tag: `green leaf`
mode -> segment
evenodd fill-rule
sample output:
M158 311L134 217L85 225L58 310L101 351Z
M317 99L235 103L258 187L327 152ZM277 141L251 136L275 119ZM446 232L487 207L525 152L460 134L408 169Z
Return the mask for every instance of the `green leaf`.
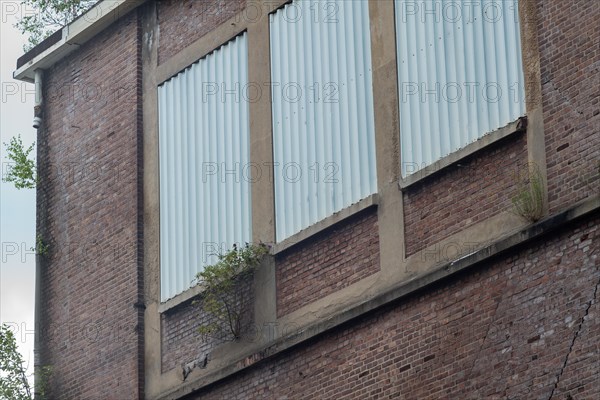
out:
M521 179L517 182L517 194L511 199L513 207L513 212L518 215L531 222L535 222L541 219L544 214L544 188L543 179L538 169L534 167L530 167L527 176Z
M31 392L23 364L24 362L20 353L18 352L14 335L11 329L3 323L0 327L0 398L5 399L24 400L28 400L32 399Z
M200 304L203 311L211 317L210 321L200 326L199 331L201 335L222 339L227 338L235 340L241 336L243 327L242 320L249 305L250 297L244 294L244 281L248 279L251 273L260 263L269 250L264 244L255 245L247 244L243 247L233 246L232 250L218 256L219 261L215 264L207 266L197 274L197 280L203 285L204 289L201 300L197 301L193 304Z
M21 5L23 10L27 10L14 26L22 33L28 36L28 40L23 49L27 52L53 33L65 26L92 6L98 0L22 0Z
M34 149L35 143L34 143L25 149L21 137L19 136L11 138L9 143L4 143L5 147L6 147L7 157L11 162L7 174L3 177L3 181L14 184L17 189L21 189L26 188L30 189L36 187L37 179L36 169L34 160L29 158L31 153Z

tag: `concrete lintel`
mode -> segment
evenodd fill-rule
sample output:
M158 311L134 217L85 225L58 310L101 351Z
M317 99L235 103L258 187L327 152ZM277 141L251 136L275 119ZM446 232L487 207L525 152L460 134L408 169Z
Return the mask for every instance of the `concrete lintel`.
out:
M157 83L160 85L200 59L204 57L232 39L249 29L255 29L258 24L258 34L260 35L265 26L268 35L268 15L292 0L248 0L246 7L234 16L229 19L173 56L161 63L156 69ZM249 18L246 17L249 9L259 13L257 17ZM270 58L262 56L262 60L268 63ZM268 39L264 47L269 48ZM250 58L256 55L250 54ZM254 82L251 77L250 82ZM252 64L248 66L251 68Z
M168 300L158 305L158 313L165 313L191 300L197 296L204 291L204 287L199 284L190 288Z
M157 82L159 85L170 79L188 67L209 54L236 37L248 29L249 25L253 25L254 23L243 17L244 9L224 23L220 24L214 29L164 62L161 60L156 70Z
M596 195L574 205L567 209L495 242L480 250L454 261L445 264L434 270L415 277L409 281L400 284L374 297L354 305L337 314L305 327L301 328L296 332L281 338L263 347L258 350L254 349L242 355L225 367L191 381L177 389L168 392L159 397L160 400L173 399L178 399L195 391L208 386L252 366L328 331L342 324L360 317L390 303L401 299L436 282L440 281L450 276L478 265L487 260L550 233L571 222L600 210L600 196Z
M284 251L323 231L344 220L368 208L378 205L378 194L373 194L359 201L310 226L307 228L274 245L271 250L271 254L275 255Z
M276 11L289 3L290 3L294 0L260 0L263 4L263 9L267 11L268 15L269 14L276 12Z

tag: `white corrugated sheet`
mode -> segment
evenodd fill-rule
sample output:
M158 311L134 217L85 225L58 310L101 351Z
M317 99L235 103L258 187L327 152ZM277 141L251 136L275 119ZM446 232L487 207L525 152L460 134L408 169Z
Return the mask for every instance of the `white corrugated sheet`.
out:
M235 243L242 243L251 241L251 205L249 181L249 126L248 103L245 99L244 89L248 83L246 34L242 34L158 87L159 111L160 184L160 231L161 299L164 301L189 288L196 274L204 266L214 263L218 252L228 250Z
M505 0L395 0L396 30L399 86L402 170L402 175L406 176L465 146L486 134L504 126L525 114L524 86L517 1Z
M371 53L368 4L366 0L294 1L270 16L271 68L272 77L274 162L276 220L276 238L280 241L332 214L368 196L377 191L374 130Z

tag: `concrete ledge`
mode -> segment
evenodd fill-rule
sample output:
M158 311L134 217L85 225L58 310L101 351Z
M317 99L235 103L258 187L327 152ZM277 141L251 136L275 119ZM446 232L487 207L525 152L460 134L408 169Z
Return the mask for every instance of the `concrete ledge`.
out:
M120 18L147 1L148 0L101 0L76 19L55 33L57 39L60 35L60 40L52 39L52 45L41 43L39 48L35 47L19 58L17 70L13 72L13 78L27 82L33 82L35 69L47 69L77 49ZM40 50L47 46L44 50Z
M485 135L479 139L456 151L446 156L430 165L423 168L404 178L400 178L399 185L401 189L405 189L429 177L439 173L448 167L456 163L465 158L470 156L492 144L497 142L513 134L526 131L527 125L527 117L522 117L517 120L497 130Z
M434 283L438 282L455 274L476 266L492 257L500 255L557 230L567 224L600 210L600 196L596 195L576 204L565 210L507 236L480 250L448 263L443 264L431 272L423 274L353 306L319 322L307 326L290 335L280 338L256 351L251 351L238 357L236 361L223 368L184 384L180 388L164 393L159 399L178 399L217 382L249 367L257 364L277 354L290 349L304 342L328 331L342 324L363 316L381 307L405 297Z
M242 12L220 25L210 32L175 55L161 63L156 69L156 81L159 86L166 82L206 56L212 53L247 30L249 24L240 16ZM240 18L244 23L237 24L233 22Z
M198 282L197 284L191 287L169 299L164 302L158 303L158 311L160 314L167 313L181 305L191 301L199 295L205 290L205 286L203 282ZM254 272L258 271L263 269L265 265L269 265L273 260L263 261L264 262L260 266L255 269ZM268 256L267 258L271 259L273 258Z
M377 206L379 199L378 194L372 194L366 198L345 208L291 236L279 243L274 244L271 250L271 254L274 255L289 249L294 246L315 235L352 216L362 211L374 206Z
M189 301L198 295L203 292L204 288L201 284L197 284L172 298L158 305L158 312L162 314L180 305Z

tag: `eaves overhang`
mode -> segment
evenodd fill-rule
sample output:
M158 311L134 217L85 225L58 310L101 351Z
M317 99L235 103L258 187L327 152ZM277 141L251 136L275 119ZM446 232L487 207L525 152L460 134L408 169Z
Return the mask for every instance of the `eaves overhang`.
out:
M17 68L13 73L14 79L30 82L34 82L34 70L39 69L47 69L77 49L83 44L91 39L106 28L147 0L101 0L83 14L36 46L17 60Z

